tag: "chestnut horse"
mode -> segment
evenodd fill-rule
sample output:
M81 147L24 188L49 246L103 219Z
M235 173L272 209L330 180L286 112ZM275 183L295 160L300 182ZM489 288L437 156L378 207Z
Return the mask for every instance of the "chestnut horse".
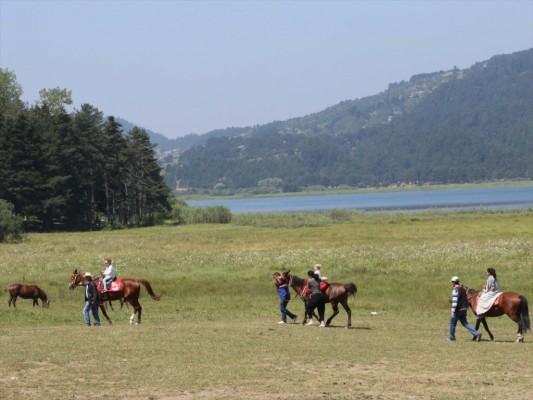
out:
M489 311L484 314L481 318L477 319L475 329L478 330L481 322L492 340L494 340L494 336L489 329L485 317L498 317L505 314L511 319L518 324L517 343L524 341L523 334L531 329L530 324L528 305L527 299L523 296L514 292L503 292L498 298ZM464 287L467 291L467 297L469 305L474 313L475 315L480 293L474 290Z
M140 284L143 284L153 300L159 301L161 297L155 295L149 282L144 279L140 279L122 278L120 283L118 291L107 291L103 297L101 291L98 292L100 309L109 323L112 324L112 321L106 311L104 301L123 300L127 303L131 304L133 308L133 312L130 318L130 324L133 324L135 315L136 313L138 318L136 323L140 325L141 321L142 307L139 302L140 290L141 289ZM68 287L72 290L78 286L82 286L84 282L84 277L85 273L79 272L76 269L71 273ZM94 280L99 288L98 282L101 277L95 277Z
M42 303L42 307L49 308L50 301L47 296L45 292L36 285L26 285L16 283L18 284L11 284L7 289L10 295L10 300L9 298L8 304L10 307L12 303L14 308L16 305L16 301L18 296L24 299L33 299L33 307L38 306L38 299L41 299Z
M327 288L324 292L327 302L331 303L333 314L326 320L326 326L330 326L332 320L339 312L338 304L340 303L347 313L348 317L347 327L351 327L351 310L348 304L348 296L351 295L355 296L357 289L356 285L353 283L344 284L340 283L329 283ZM305 303L307 299L305 293L305 289L309 280L300 278L295 275L291 274L290 270L282 273L283 278L284 278ZM304 319L302 323L305 324L307 320L307 311L304 314Z

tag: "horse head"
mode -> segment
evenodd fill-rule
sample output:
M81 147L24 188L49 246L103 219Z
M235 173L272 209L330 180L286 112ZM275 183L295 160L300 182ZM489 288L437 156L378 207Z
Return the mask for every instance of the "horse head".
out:
M39 288L39 296L42 302L42 307L45 308L49 308L50 303L50 299L48 299L47 295L44 290L43 290Z
M75 269L74 272L71 273L70 277L69 286L68 284L69 289L73 290L77 286L81 285L81 282L82 284L84 278L82 273L77 271L77 269Z
M283 271L281 275L283 279L283 280L290 285L292 277L291 273L290 275L290 270L284 272Z

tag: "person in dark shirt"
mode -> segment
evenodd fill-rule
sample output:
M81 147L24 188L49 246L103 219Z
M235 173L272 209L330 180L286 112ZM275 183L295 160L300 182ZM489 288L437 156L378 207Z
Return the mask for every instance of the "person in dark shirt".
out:
M480 341L481 339L481 333L476 330L473 326L468 323L467 319L468 303L467 294L465 288L461 285L457 276L453 276L451 280L452 285L453 285L451 301L451 308L450 329L448 339L450 341L456 341L455 332L458 321L472 334L475 340Z
M310 294L310 298L306 304L306 310L309 320L308 325L313 325L313 312L316 308L318 312L319 317L320 327L325 327L324 319L325 307L326 299L324 293L320 290L320 286L321 280L319 276L314 273L313 269L308 272L308 289Z
M83 310L84 315L85 319L85 325L90 327L90 318L89 311L91 311L93 315L94 321L95 326L100 326L100 321L98 311L98 294L95 282L94 282L90 273L85 273L84 277L86 282L84 283L85 289L85 299L86 303Z

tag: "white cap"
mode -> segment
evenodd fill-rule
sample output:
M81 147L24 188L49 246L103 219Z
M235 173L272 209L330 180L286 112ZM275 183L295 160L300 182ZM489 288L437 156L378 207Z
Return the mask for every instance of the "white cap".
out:
M454 276L451 278L451 282L459 282L459 277L455 276Z
M83 275L86 277L91 277L92 279L92 274L88 272L87 272Z

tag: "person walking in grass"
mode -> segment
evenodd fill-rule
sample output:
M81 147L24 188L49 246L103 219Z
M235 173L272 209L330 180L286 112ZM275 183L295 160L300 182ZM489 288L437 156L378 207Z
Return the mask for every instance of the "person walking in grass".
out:
M468 304L467 293L464 287L461 285L458 277L454 276L451 280L452 285L451 310L448 341L456 341L455 333L457 322L460 322L473 336L475 340L480 341L481 339L481 333L476 330L473 326L468 323L467 318Z
M310 294L310 298L306 304L306 310L309 321L306 325L313 325L313 313L316 307L318 312L320 327L325 327L324 317L325 311L325 305L326 299L324 293L320 289L321 278L315 274L315 271L311 270L308 273L308 283L307 288Z
M84 284L85 288L85 300L86 302L83 311L86 326L91 326L89 311L91 311L93 315L94 321L95 326L100 326L100 320L98 312L98 295L96 285L92 278L92 274L86 272L84 276L85 280Z
M296 322L297 316L287 309L287 306L290 300L290 293L289 289L288 284L282 274L275 272L273 276L275 283L280 302L280 307L281 319L277 324L285 324L287 321L287 316L291 319L294 324Z

